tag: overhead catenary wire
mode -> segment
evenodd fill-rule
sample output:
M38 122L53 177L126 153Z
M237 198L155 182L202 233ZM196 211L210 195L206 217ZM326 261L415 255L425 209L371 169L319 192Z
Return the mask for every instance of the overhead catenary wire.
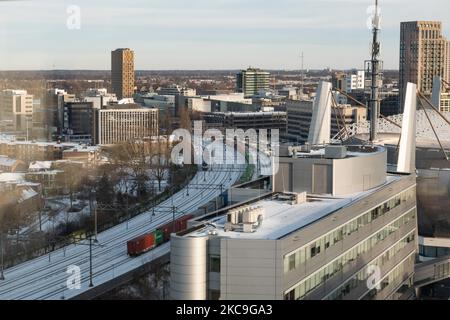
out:
M330 90L330 92L332 100L332 105L334 110L334 114L336 119L336 123L337 123L339 137L342 142L344 141L341 134L340 135L341 130L340 127L341 127L338 115L338 113L340 110L335 98L332 90ZM345 118L342 125L342 129L345 133L347 138L348 138L348 132L346 127Z
M429 123L436 138L440 146L442 152L444 156L447 161L449 160L449 158L447 154L435 129L429 116L427 111L422 102L419 98L419 104L423 110ZM419 95L421 95L420 92Z

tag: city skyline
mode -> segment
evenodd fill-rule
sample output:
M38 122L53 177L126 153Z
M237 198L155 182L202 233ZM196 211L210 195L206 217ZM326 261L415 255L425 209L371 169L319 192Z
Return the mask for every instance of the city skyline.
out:
M109 52L119 47L131 47L136 53L136 70L201 70L240 69L249 66L256 66L266 69L295 70L300 68L300 51L305 53L305 69L322 69L328 67L339 69L362 68L364 60L369 59L369 45L367 41L370 32L366 24L369 14L367 10L374 1L339 0L303 1L281 0L276 4L253 0L242 1L228 0L205 1L199 0L188 2L176 0L169 4L159 0L148 2L140 0L127 1L126 6L118 1L110 1L105 8L105 1L90 2L83 0L75 2L47 0L29 1L0 1L0 64L0 70L30 70L73 69L110 70ZM386 0L381 2L382 14L382 54L385 69L398 69L400 22L416 20L442 20L444 36L450 34L450 18L445 14L450 6L446 0L431 0L424 6L419 6L419 1ZM66 24L74 12L66 9L75 4L81 9L80 29L69 29Z

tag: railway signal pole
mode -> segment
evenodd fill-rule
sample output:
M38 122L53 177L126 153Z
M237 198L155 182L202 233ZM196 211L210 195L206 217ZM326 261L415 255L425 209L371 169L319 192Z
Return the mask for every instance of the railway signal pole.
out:
M97 240L98 232L98 224L97 207L96 194L96 190L92 190L91 193L90 199L89 200L90 204L91 216L92 218L92 212L94 215L94 226L95 238L94 242L97 243L98 243L98 238ZM95 204L94 202L95 200Z
M98 243L98 237L97 239L98 233L98 220L97 209L97 205L95 204L94 208L94 212L95 228L95 238L94 242L97 243Z
M172 206L172 213L173 217L172 226L172 232L174 232L175 228L175 219L176 207L174 206Z
M0 280L5 280L4 273L4 257L3 240L3 234L4 233L0 232L0 267Z
M89 246L89 286L90 288L94 286L93 281L93 251L92 247L94 246L103 247L105 246L100 244L95 244L95 241L93 240L93 236L94 235L90 234L86 237L89 241L89 243L88 244L82 243L77 243L75 244L80 245Z
M89 253L90 259L89 257L90 265L90 282L89 287L93 287L93 278L92 261L92 235L90 235L89 238L89 249L90 255Z

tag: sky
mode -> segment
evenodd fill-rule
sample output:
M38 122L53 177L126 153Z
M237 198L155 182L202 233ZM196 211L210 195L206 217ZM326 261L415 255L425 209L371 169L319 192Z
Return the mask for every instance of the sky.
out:
M364 68L364 61L370 57L369 45L372 37L367 23L374 0L121 0L32 0L24 1L0 0L0 70L94 69L99 70L110 70L110 52L116 48L129 47L135 51L137 70L241 69L250 66L267 69L296 70L301 66L300 54L304 51L304 66L308 69L322 69L328 67L335 69ZM380 0L382 19L381 41L384 69L398 69L399 41L400 21L425 20L443 21L445 35L450 39L450 0Z

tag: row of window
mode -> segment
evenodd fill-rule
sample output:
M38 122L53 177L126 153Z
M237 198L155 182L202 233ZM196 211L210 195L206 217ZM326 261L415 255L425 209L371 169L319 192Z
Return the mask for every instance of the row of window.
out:
M419 245L419 252L420 256L426 257L429 258L435 258L445 256L450 254L450 248L445 247L441 247L429 246Z
M415 219L416 215L416 210L414 209L399 218L369 238L359 244L305 279L300 282L297 286L286 294L286 299L291 300L301 299L309 293L326 282L329 278L333 277L336 273L341 272L346 265L357 260L361 255L372 250L372 248L385 239L391 234L395 232L404 225ZM397 253L407 244L415 240L413 232L398 243L398 247L394 247ZM392 257L391 253L391 249L381 257L381 264L385 263Z
M326 298L328 300L340 300L351 293L356 288L363 284L368 284L368 279L374 274L374 266L380 267L385 263L386 263L408 244L415 240L415 232L412 232L393 247L380 256L374 261L368 265L349 280ZM409 266L414 263L415 257L414 253L407 258L407 260L397 266L380 281L370 284L375 287L368 292L363 298L371 297L372 298L391 283L392 285L392 275L396 275L399 269L403 274L404 268L401 266Z
M326 234L314 242L304 246L284 256L284 272L285 274L297 268L322 252L333 246L362 228L372 223L372 221L377 219L400 205L401 203L409 200L416 196L416 189L415 187L401 193L374 209L350 221L336 230Z
M422 38L429 39L439 39L441 38L441 34L440 31L436 30L422 30Z
M405 273L407 270L411 270L414 264L415 260L415 255L411 254L405 261L396 267L380 282L378 286L372 289L360 299L365 300L371 300L375 297L387 287L391 285L391 288L398 287L401 283L405 281Z

